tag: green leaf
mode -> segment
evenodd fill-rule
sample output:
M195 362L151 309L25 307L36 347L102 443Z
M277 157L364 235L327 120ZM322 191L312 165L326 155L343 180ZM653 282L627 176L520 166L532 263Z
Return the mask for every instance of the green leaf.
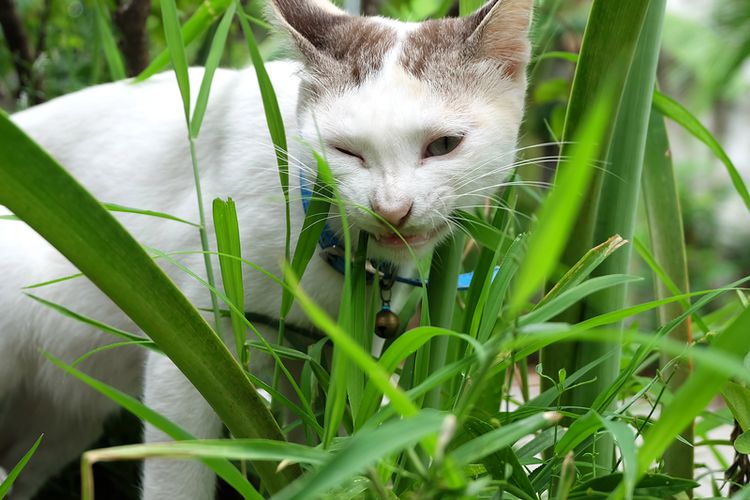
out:
M642 280L642 278L637 276L619 275L611 275L595 277L588 280L561 293L540 307L536 308L531 312L519 318L519 325L523 326L528 324L544 322L556 316L582 299L596 292L629 283Z
M465 443L449 454L458 465L466 465L473 463L492 453L514 444L523 437L535 432L559 421L560 415L553 412L542 412L519 421L495 429Z
M132 213L166 219L190 225L196 227L200 227L200 225L177 217L166 213L123 206L118 204L110 203L103 203L102 205L107 209L114 212Z
M647 496L651 498L670 498L674 495L681 492L690 490L699 486L699 483L692 480L672 477L662 474L648 474L641 478L636 487L635 492L636 496ZM614 490L622 481L622 473L614 473L608 475L597 477L580 483L574 487L570 499L575 499L590 498L591 492L597 492L608 493Z
M77 313L65 307L32 294L27 293L26 296L52 309L65 316L93 327L99 330L112 335L129 341L140 342L144 340L149 340L141 336L116 328L94 319ZM153 346L158 351L155 345Z
M28 462L32 457L42 440L44 435L42 434L7 475L0 485L0 499L5 498L16 479Z
M59 368L83 382L144 421L149 423L175 440L191 440L195 439L192 435L171 421L147 407L134 398L112 387L89 376L73 367L68 365L50 354L44 353L47 358ZM219 458L209 458L203 462L238 491L252 498L261 498L257 492L238 470L229 461Z
M324 168L328 165L318 169L317 177L313 185L311 197L294 252L291 266L295 276L302 276L315 252L321 234L325 226L330 209L332 192L329 182L331 177L329 172ZM293 295L288 289L284 289L282 299L281 317L286 317L292 305Z
M196 39L206 32L230 5L234 0L204 0L181 29L181 42L184 46L188 46ZM165 49L152 61L146 69L141 72L135 80L137 82L143 81L166 68L170 60L170 54L169 49Z
M345 445L324 464L300 479L272 498L278 500L319 498L321 494L355 475L381 459L415 444L427 436L435 434L444 426L445 416L437 412L425 410L407 419L389 422L377 428L362 430L347 440Z
M532 231L528 244L528 250L520 269L510 304L511 315L516 315L530 297L543 283L557 263L583 201L583 197L594 172L593 161L598 155L606 123L609 117L609 100L599 99L591 106L589 115L577 136L569 159L559 167L555 185L539 212L537 225Z
M110 23L103 0L93 0L93 4L96 17L96 25L99 36L106 61L113 81L125 79L126 75L124 64L110 27Z
M185 298L156 263L110 214L61 167L12 123L5 115L0 114L0 202L45 238L107 295L146 333L186 376L214 409L236 437L259 437L283 440L281 432L261 399L239 365L193 305ZM260 463L255 466L268 489L277 491L300 471L293 467L277 472L274 464Z
M697 364L694 372L684 385L674 394L672 399L664 408L658 420L644 435L644 443L639 452L639 474L645 473L652 462L661 456L663 452L675 437L702 411L721 389L723 385L729 378L729 374L723 373L705 364ZM750 350L750 338L747 334L750 329L750 309L745 309L729 327L715 337L711 343L710 350L722 352L741 361Z
M598 267L605 259L615 251L627 243L622 237L616 235L611 237L604 242L587 251L585 255L561 277L552 288L535 307L536 310L561 293L579 284L590 275L592 271Z
M613 437L615 442L620 449L620 455L622 459L623 467L623 482L625 489L625 495L627 499L631 499L636 485L636 480L638 472L637 451L635 440L635 435L630 426L625 423L616 420L602 419L602 422L605 428Z
M593 435L603 426L602 420L598 413L590 409L586 414L576 419L563 436L555 446L555 454L559 456L564 455Z
M221 58L234 15L236 8L236 3L232 2L225 12L213 38L208 56L206 61L204 74L190 124L190 133L193 138L197 138L199 134L207 106L213 77Z
M230 300L234 307L230 309L230 315L237 354L243 367L247 366L246 352L243 348L246 340L246 333L244 309L244 300L245 296L241 260L240 234L235 205L234 201L230 198L225 202L218 198L213 201L213 216L222 281L226 297Z
M737 452L741 454L746 454L744 455L750 454L750 431L745 431L737 437L734 443L734 447Z
M289 285L293 288L296 299L313 323L330 337L339 351L362 369L373 384L390 399L390 402L399 413L404 416L414 416L420 411L399 388L391 384L389 374L360 346L344 331L321 309L315 304L300 287L296 277L292 274L290 269L286 266L285 273Z
M190 121L190 84L189 80L187 59L181 35L175 0L160 0L165 37L182 99L186 123L189 125Z
M713 153L724 165L735 189L742 199L749 211L750 209L750 194L740 174L729 157L719 143L711 134L689 111L676 101L665 95L659 92L655 92L653 99L653 106L663 114L678 123L695 137L708 146Z
M750 390L745 386L729 381L724 387L721 392L724 399L733 416L737 421L744 432L750 431Z
M320 465L326 462L329 458L330 454L322 450L298 444L258 439L207 439L205 440L186 440L164 443L137 444L111 447L103 449L91 450L85 453L85 460L92 464L98 461L123 460L132 460L152 457L177 458L219 458L229 460L282 461Z

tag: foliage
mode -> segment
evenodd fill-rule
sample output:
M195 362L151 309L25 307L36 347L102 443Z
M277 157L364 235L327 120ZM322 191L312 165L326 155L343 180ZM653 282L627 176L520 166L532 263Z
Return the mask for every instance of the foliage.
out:
M154 261L117 223L106 210L140 211L136 208L102 206L5 116L0 116L0 202L50 241L127 313L154 342L150 343L49 302L48 307L112 334L169 356L217 411L235 439L199 441L145 406L49 356L52 362L182 442L114 447L85 453L82 472L85 496L91 495L94 462L177 455L202 460L245 497L304 498L498 498L668 497L692 492L703 474L688 453L673 453L690 445L692 420L701 416L695 435L704 442L713 422L736 418L743 430L735 449L747 451L749 314L743 279L691 294L682 226L669 221L681 218L678 181L665 154L669 146L664 118L672 119L703 141L727 168L734 196L748 204L748 192L733 163L708 128L666 92L653 94L665 2L594 0L593 4L540 0L534 27L535 54L520 168L499 198L490 199L485 210L456 215L465 236L436 251L426 288L415 287L405 311L423 302L418 325L386 345L379 359L370 355L374 311L365 276L366 235L354 247L346 234L347 270L339 318L328 317L299 285L322 229L321 214L341 210L336 184L321 156L302 236L291 249L287 216L287 266L279 283L281 341L292 300L298 303L326 338L304 351L245 339L256 328L243 312L242 274L249 265L239 253L241 235L232 200L212 202L223 290L216 289L210 271L204 284L214 300L214 316L230 315L235 360L214 330L159 270ZM214 71L219 64L256 66L271 138L277 146L280 186L286 196L289 176L283 124L262 61L279 54L278 45L258 18L261 5L220 1L205 3L165 0L154 6L146 27L153 62L142 78L172 61L185 107L186 139L194 155ZM101 2L40 3L32 0L16 2L36 51L32 83L21 88L7 48L0 46L0 98L9 110L123 75L122 33L111 19L114 6ZM472 11L476 1L388 0L381 7L384 14L411 20ZM259 386L292 411L307 440L290 444L255 389ZM251 348L272 353L278 375L270 385L246 371ZM292 382L299 402L291 402L276 389L279 377L290 376L285 360L303 361L302 379ZM205 64L208 70L192 109L186 72L189 64ZM468 291L455 291L455 276L464 269L476 273ZM728 75L743 57L743 32L736 28L739 49L726 67ZM254 481L247 480L229 460L250 460ZM730 410L708 410L708 403L721 392ZM622 246L647 233L648 243L636 240L637 260ZM210 269L208 234L202 230L203 254ZM530 390L534 378L544 381L539 394ZM197 203L204 208L195 164ZM334 348L330 364L323 348L327 342ZM656 283L653 291L632 270ZM647 215L639 215L638 200L645 200ZM549 193L535 187L553 180ZM155 249L158 259L173 259ZM690 324L700 329L692 340Z

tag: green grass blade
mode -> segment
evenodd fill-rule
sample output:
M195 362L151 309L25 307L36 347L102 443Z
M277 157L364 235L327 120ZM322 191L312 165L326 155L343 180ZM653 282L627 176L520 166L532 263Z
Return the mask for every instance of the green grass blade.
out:
M522 326L533 323L541 323L550 319L561 313L579 301L597 292L636 281L642 281L641 277L625 275L608 275L606 276L594 277L561 293L551 300L547 302L542 306L519 318L518 325Z
M627 243L622 237L616 235L611 237L606 241L589 250L585 255L560 278L554 286L543 298L540 302L536 304L535 309L538 309L552 299L566 290L579 284L590 275L592 271L598 267L605 259L615 251Z
M661 279L655 281L656 296L660 298L689 291L689 285L686 247L678 189L670 152L670 146L663 115L654 109L659 106L655 102L650 117L644 169L642 180L643 195L654 261L650 266ZM684 442L676 441L664 453L664 473L674 476L691 479L694 473L694 449L690 444L694 439L693 426L687 426L681 435ZM670 356L662 355L661 366L665 368L662 375L666 380L668 389L674 394L685 382L692 372L690 364L682 362L672 363ZM659 310L659 321L665 324L677 317L690 306L689 301L664 305ZM671 331L669 335L687 345L692 343L692 319L688 317ZM699 315L692 316L705 334L710 330ZM640 244L640 255L648 254L647 249ZM654 99L659 99L657 90Z
M183 372L205 398L236 437L259 437L283 440L280 430L237 362L195 308L180 292L146 252L104 208L60 166L22 132L4 115L0 114L0 202L45 238L117 304L162 350ZM256 467L266 487L272 490L279 489L299 472L294 466L277 473L274 465L259 463Z
M246 352L243 347L246 340L245 315L240 311L244 311L244 300L245 296L241 260L240 234L234 201L230 197L226 202L218 198L213 201L213 216L222 281L226 297L231 301L234 307L230 309L230 315L235 342L235 346L237 354L243 367L247 366Z
M106 12L106 8L103 4L103 0L93 0L93 4L96 18L96 25L105 58L113 81L121 80L126 78L126 73L122 58L110 28L110 21Z
M551 412L542 412L517 422L500 427L471 440L452 451L450 455L456 464L464 466L475 462L492 453L514 444L524 437L559 421L561 415Z
M184 25L181 30L182 45L186 46L190 45L193 41L209 30L211 26L224 12L234 0L207 0L202 2L190 18ZM135 80L137 82L142 81L165 69L170 61L170 54L169 49L165 49L152 61L146 69L141 72Z
M175 0L160 0L165 37L170 56L174 69L183 104L186 123L189 125L190 121L190 88L187 59L181 35Z
M212 80L220 61L235 12L236 8L236 3L232 2L227 9L223 16L214 36L206 62L204 74L196 101L195 106L190 124L190 134L194 139L198 137L208 103Z
M149 340L143 337L114 327L87 316L82 315L71 310L61 305L52 302L32 294L27 293L26 296L54 310L62 315L93 327L104 332L129 341L140 342L138 341Z
M644 442L639 452L639 477L645 473L653 461L659 458L679 433L705 408L721 389L730 376L704 364L696 364L695 371L664 408L658 420L644 435ZM747 334L750 329L750 309L745 309L729 327L714 338L709 349L726 354L741 362L750 349L750 338ZM625 494L619 488L616 498L622 498Z
M625 489L625 496L627 500L631 500L636 484L638 461L635 440L635 435L631 427L622 422L614 420L602 419L602 422L605 428L613 437L615 442L620 449L620 454L622 458L623 470L623 486Z
M7 476L0 485L0 499L5 498L13 484L26 465L32 457L42 440L44 435L42 434L13 468L9 472Z
M161 443L126 445L101 449L91 450L85 453L85 460L92 464L96 462L118 460L132 460L156 457L171 458L223 458L229 460L242 460L285 461L318 465L325 463L330 454L322 450L292 443L255 439L207 439L205 440L185 440L166 443Z
M424 438L437 433L443 427L446 417L442 414L431 411L423 411L408 419L389 422L375 429L362 430L346 441L346 445L322 466L294 483L274 497L273 500L301 500L321 497L322 493L361 472L378 460L415 444Z
M311 198L294 252L291 265L293 271L296 276L303 275L318 246L318 241L325 226L330 209L332 193L329 183L330 175L326 170L319 165L317 178L314 184ZM293 301L293 296L290 290L284 288L282 299L281 317L285 317L291 308Z
M118 204L108 203L103 203L104 207L113 212L117 212L137 214L160 218L161 218L190 225L196 227L200 227L200 225L177 217L166 213L123 206Z
M653 104L656 109L665 116L679 124L699 140L705 144L724 165L735 189L742 199L749 211L750 209L750 194L740 174L729 157L719 143L703 125L684 107L676 101L666 95L655 91L653 99Z
M445 329L436 327L417 327L402 334L389 346L379 359L378 364L389 374L393 373L400 363L435 337L451 337L464 340L472 345L480 357L485 356L483 346L470 336ZM381 392L379 387L374 381L368 381L361 402L361 406L358 417L355 423L355 429L363 426L367 423L367 419L375 412L379 404Z
M287 266L285 272L288 284L294 289L294 294L298 302L313 323L330 337L339 351L363 370L371 382L390 399L392 405L402 416L414 416L420 411L399 388L391 384L389 374L377 362L372 359L371 355L360 346L344 331L322 310L313 302L301 288L296 278Z
M605 125L609 118L608 100L598 99L593 106L590 117L586 120L577 137L571 153L571 159L559 168L555 186L540 210L538 222L529 239L526 257L521 266L514 290L511 296L510 307L511 315L516 315L521 309L529 298L543 283L557 263L583 201L583 196L594 173L593 162L600 150Z
M73 376L113 401L123 408L157 428L175 440L191 440L196 438L174 423L144 405L134 398L108 385L93 378L49 354L45 353L46 357L59 368ZM257 492L237 469L227 460L214 458L205 460L204 463L236 489L240 492L253 498L261 498Z
M245 36L261 93L264 111L269 132L275 149L280 181L286 204L286 220L285 257L287 261L291 260L290 251L290 237L289 186L288 153L286 133L277 98L253 34L247 22L244 12L240 11L239 19Z

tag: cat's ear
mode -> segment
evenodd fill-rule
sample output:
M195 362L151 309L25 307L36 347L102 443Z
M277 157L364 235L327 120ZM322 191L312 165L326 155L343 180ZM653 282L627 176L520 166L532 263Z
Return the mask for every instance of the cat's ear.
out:
M533 0L489 0L486 4L465 19L472 31L467 41L471 50L476 57L500 61L505 64L505 71L512 76L518 76L522 75L531 53L531 47L528 36L528 32L532 14Z
M286 33L299 53L309 62L316 62L325 55L334 41L330 35L340 26L351 20L351 16L339 9L327 0L271 0L268 15L271 20L282 33Z

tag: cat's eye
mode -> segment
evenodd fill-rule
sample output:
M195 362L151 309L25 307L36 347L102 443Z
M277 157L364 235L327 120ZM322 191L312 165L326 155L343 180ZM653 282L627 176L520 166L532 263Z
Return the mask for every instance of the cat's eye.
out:
M340 153L349 156L359 159L360 161L364 162L364 158L359 154L341 147L335 146L334 145L334 149Z
M463 136L444 136L430 142L426 147L423 154L424 158L436 157L445 155L456 149L463 139Z

